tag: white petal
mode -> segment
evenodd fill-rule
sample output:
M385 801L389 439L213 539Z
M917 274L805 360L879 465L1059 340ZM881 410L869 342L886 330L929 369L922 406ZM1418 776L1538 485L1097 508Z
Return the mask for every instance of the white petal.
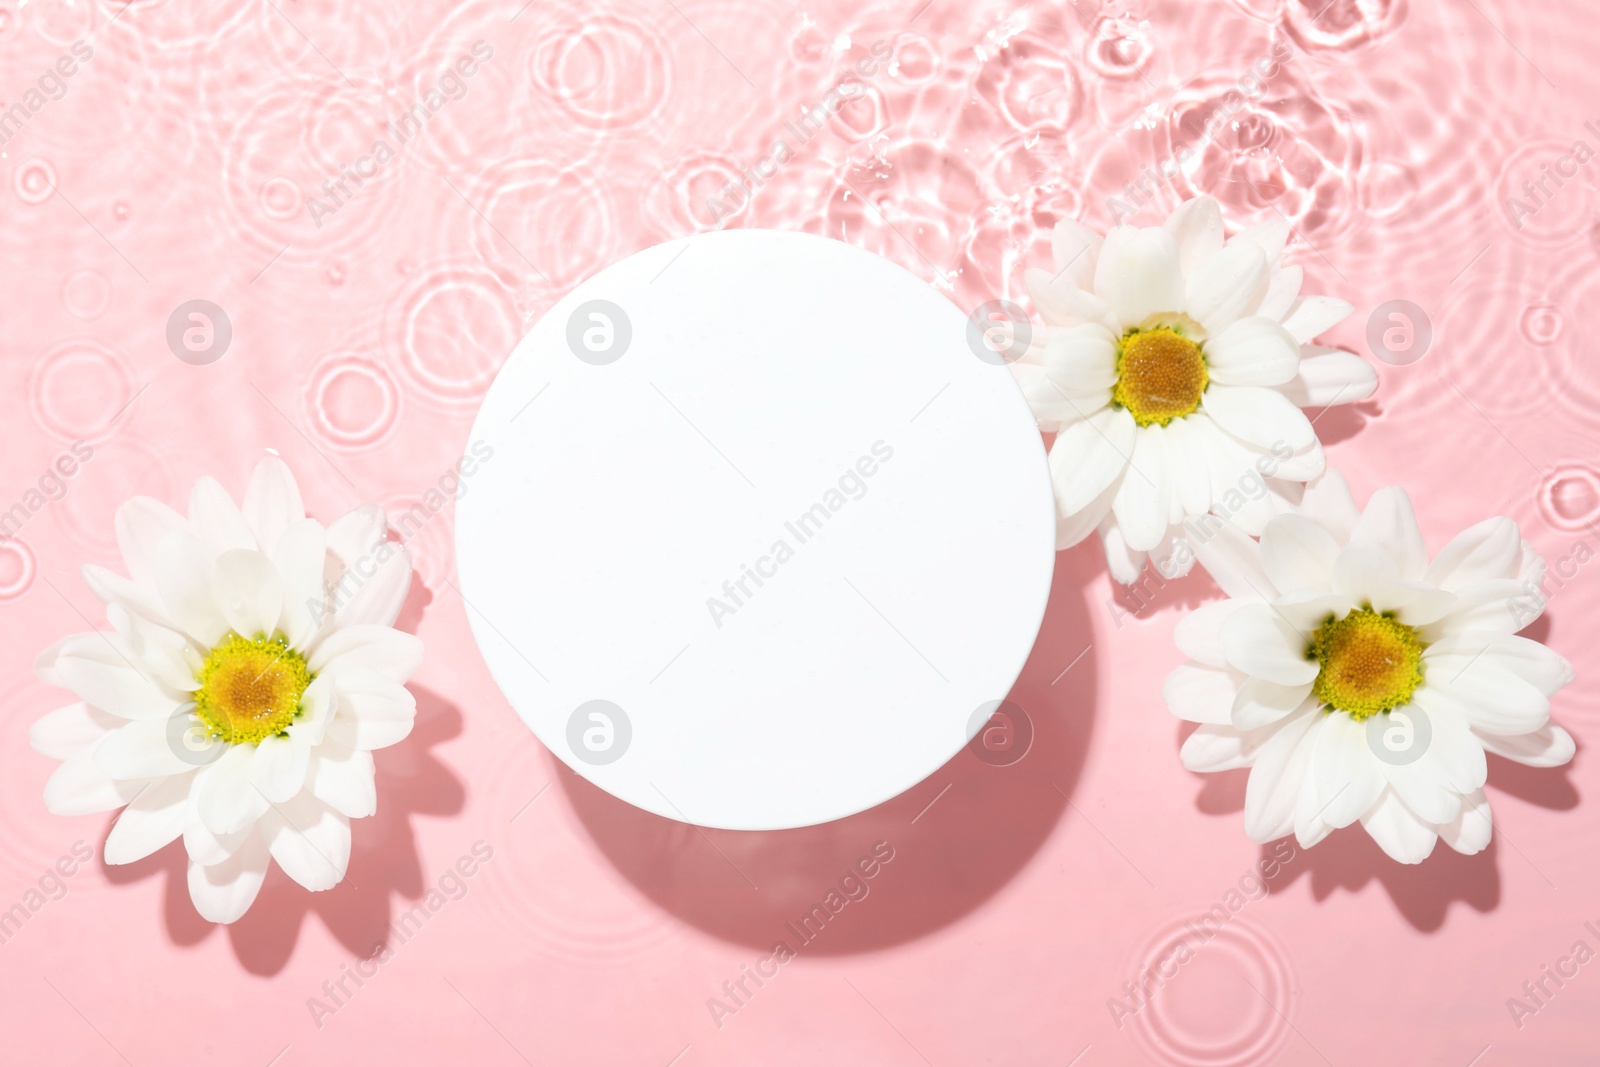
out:
M1411 716L1411 730L1415 730L1419 715L1426 716L1430 737L1422 756L1423 768L1440 784L1446 786L1459 795L1467 794L1483 786L1487 776L1487 761L1484 754L1484 745L1465 720L1457 716L1431 716L1414 704L1390 714L1391 719L1402 711ZM1403 751L1409 738L1402 735L1397 751Z
M1042 319L1049 325L1067 327L1090 323L1113 324L1109 309L1100 297L1077 286L1066 276L1059 276L1039 269L1030 269L1024 272L1024 283L1033 304Z
M1305 344L1345 319L1354 311L1353 305L1345 301L1325 296L1305 296L1299 300L1282 323L1298 343Z
M1340 472L1330 468L1318 478L1308 483L1300 505L1300 512L1317 522L1330 532L1341 545L1347 545L1360 515L1346 481Z
M1098 529L1110 514L1112 502L1121 484L1114 480L1102 493L1081 510L1063 514L1057 501L1057 551L1073 547Z
M1167 463L1167 445L1165 428L1152 425L1140 428L1136 436L1129 468L1113 501L1113 510L1122 533L1131 551L1145 553L1158 546L1168 530L1172 485Z
M1041 353L1042 364L1048 377L1071 396L1093 395L1112 388L1116 381L1116 342L1111 332L1101 325L1094 324L1077 327L1064 331L1045 345Z
M1281 322L1297 299L1303 282L1303 269L1298 266L1276 269L1269 282L1268 290L1255 314Z
M249 765L249 781L270 803L281 804L299 793L306 780L310 759L310 746L305 739L290 735L265 737L257 744Z
M91 814L118 808L130 802L148 782L144 780L114 780L98 768L95 756L100 742L96 742L89 748L66 760L53 773L46 783L43 797L46 809L56 815L66 816Z
M1516 521L1500 516L1483 521L1458 534L1435 557L1426 569L1424 580L1441 588L1453 591L1463 586L1483 581L1515 578L1521 559L1522 538Z
M1254 244L1233 244L1219 251L1193 273L1187 271L1187 313L1203 325L1208 334L1214 336L1228 329L1259 306L1267 291L1269 271L1265 253Z
M1200 441L1204 448L1210 473L1210 492L1218 515L1236 520L1236 514L1243 506L1239 499L1248 493L1256 494L1261 492L1261 471L1255 464L1265 456L1263 452L1230 435L1206 413L1202 411L1184 420L1192 428L1192 436Z
M1122 531L1113 517L1108 517L1101 525L1099 530L1111 577L1122 585L1130 585L1137 581L1145 566L1147 559L1146 553L1130 549Z
M96 598L106 605L117 603L153 622L165 626L174 627L153 581L141 584L115 574L105 568L86 563L80 569L80 573Z
M351 818L367 817L375 813L377 805L374 761L371 752L327 744L314 753L308 781L308 789L330 807Z
M1237 672L1190 663L1181 665L1169 674L1163 686L1163 697L1172 714L1187 721L1223 725L1230 724L1231 711L1239 687L1246 679Z
M305 519L305 511L298 486L287 465L277 456L267 456L261 460L253 470L245 493L242 512L246 522L262 552L269 556L273 555L283 534L292 525Z
M94 633L74 636L54 647L53 683L68 689L87 703L124 719L166 719L179 705L178 695L164 688L139 668L125 642L116 634Z
M1181 523L1183 518L1199 516L1211 510L1213 504L1207 455L1198 420L1184 418L1174 420L1165 428L1167 439L1168 466L1173 483L1173 498L1178 514L1173 521Z
M1099 252L1103 244L1103 237L1074 220L1063 219L1057 223L1052 232L1052 249L1055 271L1079 288L1086 290L1091 288Z
M1399 565L1386 547L1378 544L1357 542L1342 550L1333 568L1333 589L1358 602L1368 599L1374 589L1383 589L1400 584L1400 572Z
M325 531L315 520L305 519L290 525L279 539L273 562L282 583L282 607L277 626L293 648L304 650L310 645L328 613L326 590L322 586L326 553Z
M1457 603L1456 595L1423 583L1396 582L1376 585L1369 589L1368 596L1374 609L1380 612L1393 612L1402 623L1415 627L1423 627L1435 622L1453 611Z
M1120 325L1127 327L1140 325L1153 316L1183 310L1184 285L1175 242L1170 234L1159 228L1139 229L1123 226L1115 229L1107 236L1098 260L1095 281L1095 293L1105 301Z
M1237 688L1237 693L1229 712L1229 721L1237 729L1244 732L1272 725L1305 708L1313 687L1310 682L1293 686L1283 686L1257 678L1247 678Z
M1202 413L1189 418L1206 442L1211 472L1212 495L1216 514L1226 517L1248 534L1258 536L1268 520L1282 508L1274 502L1272 483L1262 475L1279 461L1275 455L1231 435L1206 414ZM1274 445L1279 454L1289 451L1285 445Z
M370 576L363 579L348 600L339 600L332 626L339 629L368 624L391 626L398 616L410 587L412 576L412 565L408 550L393 542L384 542L375 549L372 556L359 559L352 565L352 572L358 577L370 568Z
M1383 546L1399 565L1401 580L1419 581L1425 573L1428 560L1425 546L1408 493L1397 485L1378 490L1373 494L1352 531L1350 541L1352 545L1363 543Z
M1280 215L1276 215L1266 220L1247 228L1234 236L1228 243L1253 243L1261 247L1271 264L1275 267L1280 259L1291 231L1290 223Z
M175 729L171 718L134 721L126 723L105 737L97 747L97 764L108 776L119 779L138 779L185 774L194 769L195 764L178 751L173 739L182 736L182 729ZM177 711L178 718L188 720L188 710Z
M193 775L180 775L150 783L121 813L104 846L103 856L106 863L113 865L130 863L142 859L175 840L182 834Z
M1353 598L1337 593L1325 594L1312 591L1304 591L1275 598L1272 604L1279 616L1298 632L1309 636L1330 617L1339 618L1347 614L1357 606Z
M356 748L368 750L395 744L409 734L415 719L415 697L403 686L376 672L353 669L340 672L334 680L339 699L339 710L329 724L329 733L347 739Z
M295 721L294 731L300 739L313 749L322 744L328 724L332 722L338 708L338 697L334 671L324 670L311 683L302 695L300 702L301 716Z
M124 724L122 719L81 702L62 707L43 716L33 723L29 732L29 741L34 750L51 759L62 761L72 758L90 747L112 730Z
M1305 483L1320 477L1326 469L1326 457L1320 442L1315 441L1302 450L1291 451L1285 447L1274 452L1275 466L1266 468L1277 476L1277 480L1294 483ZM1294 510L1298 504L1300 497L1286 498L1290 510Z
M1460 813L1452 822L1438 827L1439 838L1456 851L1469 855L1476 854L1486 848L1492 835L1492 815L1486 796L1480 789L1463 797Z
M121 604L112 603L107 609L108 617L124 640L129 656L154 683L173 693L190 692L200 688L194 674L202 664L202 657L183 634L133 613Z
M1182 525L1173 525L1159 547L1151 552L1151 558L1155 560L1157 569L1163 578L1173 580L1187 576L1192 570L1196 560L1192 547L1182 535Z
M1226 666L1226 658L1221 644L1220 629L1225 620L1249 601L1229 599L1206 604L1181 617L1174 628L1174 642L1183 654L1204 665L1221 668Z
M308 658L308 665L313 674L328 669L340 670L352 668L375 671L400 682L408 679L420 665L423 653L423 643L415 636L384 626L367 624L345 628L330 634L317 644Z
M1292 832L1297 801L1305 782L1314 740L1313 728L1325 721L1315 713L1309 711L1284 721L1261 747L1247 781L1245 804L1245 824L1247 835L1258 843L1265 843Z
M1263 317L1250 317L1233 322L1227 329L1207 341L1204 348L1209 374L1215 382L1225 385L1274 387L1283 385L1293 380L1300 368L1300 348L1281 325Z
M368 504L360 506L342 516L328 527L326 537L327 548L340 563L347 567L361 557L370 555L387 536L387 518L380 506Z
M79 645L85 644L85 638L99 637L99 634L74 634L59 639L39 653L34 660L34 671L37 677L48 685L65 689L65 683L59 672L58 665L60 658L65 654L70 656ZM114 639L115 635L105 635Z
M1085 421L1069 427L1058 436L1049 453L1049 466L1061 514L1070 515L1086 507L1114 483L1127 467L1134 443L1137 427L1131 415L1125 410L1108 409Z
M1369 834L1389 856L1399 862L1409 864L1421 863L1431 853L1437 839L1437 832L1422 821L1405 806L1392 788L1385 790L1378 802L1360 819Z
M1225 429L1242 440L1264 449L1285 446L1293 452L1305 448L1316 440L1315 431L1305 414L1281 393L1269 388L1212 384L1206 390L1202 399L1202 408Z
M344 879L351 853L351 837L348 818L309 794L302 794L287 802L276 806L261 819L260 831L266 836L272 857L289 876L308 890L321 892L332 888Z
M1294 828L1294 835L1301 848L1309 849L1323 840L1335 829L1314 814L1314 794L1308 789L1303 789L1296 806Z
M1180 267L1186 277L1192 277L1223 248L1224 226L1219 206L1211 197L1202 197L1183 202L1165 221L1164 227L1173 237L1178 249Z
M235 833L223 835L213 834L196 815L196 807L193 788L191 789L189 809L183 832L183 838L186 851L191 861L202 866L216 866L234 855L251 839L258 836L257 827L252 824Z
M1280 477L1267 477L1268 490L1268 498L1272 508L1272 513L1267 520L1280 514L1299 514L1305 487L1303 483L1294 479L1299 476L1287 475ZM1292 462L1298 463L1303 461L1303 454L1297 454ZM1309 477L1320 476L1324 468L1318 464L1315 475ZM1282 467L1287 468L1292 461L1285 460ZM1313 446L1319 453L1321 446Z
M1542 587L1546 572L1546 565L1542 556L1532 544L1524 540L1522 560L1516 578L1535 587Z
M1096 394L1072 394L1050 378L1041 364L1024 361L1012 363L1010 368L1041 430L1045 432L1059 432L1067 426L1090 416L1107 406L1110 402L1111 392L1109 388Z
M1425 654L1425 665L1428 670L1440 669L1450 678L1475 662L1482 661L1521 678L1547 696L1552 696L1575 679L1572 667L1566 659L1541 643L1517 636L1490 632L1448 636L1431 644Z
M59 660L64 655L74 654L78 646L87 644L85 639L100 636L97 634L75 634L60 638L37 655L34 661L34 670L37 677L48 685L65 689L65 684L58 669ZM105 635L112 638L116 635Z
M1222 644L1230 664L1246 674L1284 686L1302 686L1314 682L1319 670L1317 663L1306 659L1306 636L1293 628L1268 605L1247 605L1231 615L1222 625L1220 632Z
M269 807L268 801L250 781L249 769L254 747L250 745L233 745L215 762L201 769L196 780L196 810L207 828L217 835L234 834L252 825Z
M1311 758L1309 775L1312 786L1303 799L1307 825L1318 822L1335 829L1350 825L1372 808L1388 784L1368 747L1366 727L1340 711L1324 715Z
M229 550L219 555L211 571L210 582L213 598L230 628L241 636L271 635L276 627L283 608L283 584L270 559L255 550Z
M1456 591L1457 601L1450 615L1440 621L1431 637L1437 639L1447 636L1473 637L1482 642L1491 633L1514 634L1539 619L1548 603L1538 585L1507 579L1473 583L1459 587Z
M1377 762L1391 787L1409 809L1423 822L1435 827L1453 821L1461 812L1460 793L1452 789L1429 773L1428 762L1425 756L1415 762L1401 763Z
M214 478L203 477L196 482L191 495L189 510L189 520L195 532L214 554L233 549L254 550L258 547L254 536L240 511L230 496Z
M1277 589L1285 593L1296 590L1325 591L1331 589L1332 571L1341 549L1331 534L1312 520L1301 515L1286 514L1278 516L1267 523L1260 542L1262 564Z
M191 898L199 914L208 921L216 923L232 923L244 915L259 893L269 862L269 855L266 844L259 833L252 833L234 854L217 865L206 867L193 862L189 864L187 881Z
M1506 671L1480 661L1454 673L1441 670L1432 671L1412 698L1432 716L1455 714L1463 717L1477 732L1503 736L1528 734L1543 728L1549 722L1549 700L1535 687Z
M1245 736L1231 727L1206 724L1201 726L1186 739L1180 750L1180 759L1186 769L1199 773L1210 773L1249 767L1255 758L1255 748Z
M1226 522L1209 533L1192 522L1186 525L1199 562L1229 597L1246 600L1263 600L1277 593L1261 562L1259 546L1234 524Z
M114 523L119 549L134 584L150 586L154 583L156 547L163 538L171 534L192 533L189 523L177 512L161 502L145 497L133 497L120 506L115 514Z
M1280 388L1291 402L1300 407L1325 407L1358 402L1366 399L1374 393L1378 384L1377 372L1369 363L1354 354L1336 350L1313 354L1302 352L1295 375Z
M198 538L187 534L175 534L164 537L155 549L155 581L168 615L176 625L200 646L206 648L213 647L228 630L228 623L215 602L208 573L214 554Z
M1515 736L1500 736L1473 732L1486 750L1524 765L1542 768L1561 766L1570 761L1575 752L1575 743L1571 735L1564 729L1552 723L1532 733Z

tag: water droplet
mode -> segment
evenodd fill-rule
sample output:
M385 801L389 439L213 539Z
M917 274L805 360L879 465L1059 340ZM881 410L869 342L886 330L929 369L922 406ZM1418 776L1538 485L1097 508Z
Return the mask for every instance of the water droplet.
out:
M1600 475L1587 466L1569 462L1560 466L1546 477L1538 498L1540 510L1552 525L1566 530L1583 530L1600 518Z
M1564 320L1559 309L1550 305L1532 305L1525 310L1521 318L1521 329L1524 336L1533 343L1541 345L1549 345L1560 338L1564 325Z
M1150 37L1145 31L1145 24L1128 18L1102 18L1097 22L1094 37L1089 46L1087 58L1091 66L1108 77L1132 77L1142 72L1153 54L1154 47Z
M73 273L63 282L61 296L63 306L74 317L83 321L89 321L104 313L110 303L112 291L111 283L104 275L92 269L84 269Z
M1275 124L1265 115L1257 112L1253 112L1245 115L1233 125L1235 151L1240 154L1265 148L1270 144L1276 129Z
M312 370L304 398L310 426L314 434L334 447L344 451L360 451L372 447L386 439L398 424L401 405L400 388L384 366L359 352L337 352L326 357Z
M30 548L23 542L14 538L0 544L0 600L10 600L21 596L31 585L37 569L34 556Z
M15 173L14 185L18 198L29 204L41 204L53 195L57 180L55 171L49 163L41 159L33 159L21 165Z
M263 183L260 190L260 202L262 207L269 216L281 220L289 218L297 214L300 208L301 198L299 189L292 181L281 177L275 177Z

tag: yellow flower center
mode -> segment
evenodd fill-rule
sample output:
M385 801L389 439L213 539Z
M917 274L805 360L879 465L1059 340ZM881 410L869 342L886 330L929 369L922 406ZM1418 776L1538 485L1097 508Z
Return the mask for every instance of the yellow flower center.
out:
M1198 409L1209 378L1200 345L1172 327L1128 331L1119 342L1116 366L1117 380L1112 392L1112 404L1127 408L1139 426L1166 425L1174 419L1190 415Z
M259 636L251 640L231 633L209 652L197 675L201 686L195 697L196 714L214 738L234 744L255 744L267 737L284 733L300 712L300 699L313 677L304 658L283 639Z
M1314 695L1330 708L1345 711L1357 722L1407 704L1423 680L1422 654L1425 647L1416 629L1399 622L1392 615L1373 611L1369 603L1338 620L1331 616L1314 632L1306 656L1321 663L1313 688Z

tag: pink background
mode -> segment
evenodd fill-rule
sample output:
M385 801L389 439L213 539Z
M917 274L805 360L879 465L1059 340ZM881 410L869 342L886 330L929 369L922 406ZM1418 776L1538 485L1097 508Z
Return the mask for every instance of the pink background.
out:
M1153 225L1181 195L1217 195L1233 228L1283 213L1310 290L1348 297L1359 309L1333 339L1370 357L1365 322L1387 300L1415 301L1433 338L1415 362L1382 365L1377 398L1317 423L1360 497L1392 481L1409 485L1432 544L1494 512L1514 515L1562 577L1535 632L1578 664L1555 715L1585 743L1599 726L1592 645L1600 504L1600 373L1583 316L1600 308L1598 161L1580 167L1517 227L1506 200L1585 139L1597 80L1591 5L1480 0L1189 0L1167 3L801 0L476 0L455 4L0 0L0 98L37 112L0 149L1 510L21 501L76 440L94 455L0 552L0 907L19 903L79 840L96 854L0 948L5 1060L67 1064L542 1063L643 1064L1594 1063L1600 962L1588 963L1519 1028L1506 1002L1600 926L1593 759L1542 772L1491 761L1497 836L1486 853L1397 868L1353 829L1289 860L1138 1013L1117 1023L1107 1003L1267 853L1243 836L1241 776L1199 780L1178 765L1179 727L1159 698L1179 614L1217 593L1203 576L1114 597L1092 545L1062 555L1044 631L1015 693L1038 735L1019 764L993 768L965 752L903 797L839 823L777 834L701 831L626 807L561 768L511 712L484 670L454 591L449 509L411 539L419 575L402 621L427 641L415 734L378 756L380 814L357 824L349 882L313 897L274 871L250 915L226 930L200 922L186 897L180 846L114 870L97 860L111 818L50 817L39 798L52 764L27 748L30 721L68 699L33 679L31 657L56 637L102 619L76 568L114 561L113 509L135 491L179 503L196 477L215 472L236 494L264 447L285 455L324 520L365 499L402 511L435 485L462 449L476 402L520 333L571 284L630 251L712 225L711 198L882 40L895 59L724 222L822 232L875 250L944 287L963 308L1020 291L1021 266L1046 263L1048 226L1069 215L1108 225L1107 195L1193 137L1254 62L1284 41L1293 51L1135 221ZM481 39L494 53L405 149L317 227L305 205ZM165 342L168 315L192 298L216 302L233 323L232 347L210 366L180 362ZM784 930L882 840L895 857L810 945ZM430 899L437 907L319 1019L308 1003L370 955L391 921ZM720 1021L707 1007L782 939L799 953ZM57 100L25 97L77 39L93 48ZM426 895L481 840L493 856L438 897Z

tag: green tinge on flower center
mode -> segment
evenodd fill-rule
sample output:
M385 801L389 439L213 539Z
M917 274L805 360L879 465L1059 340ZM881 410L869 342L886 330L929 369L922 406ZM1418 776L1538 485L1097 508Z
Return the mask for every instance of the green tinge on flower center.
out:
M232 632L210 651L197 675L201 686L195 697L195 712L214 738L234 744L256 744L267 737L284 733L300 712L300 700L313 677L303 656L288 646L286 639L261 636L249 640Z
M1307 658L1321 663L1313 688L1314 695L1328 707L1346 712L1357 722L1407 704L1423 680L1422 656L1425 646L1418 636L1418 630L1399 622L1391 614L1374 612L1369 603L1340 619L1331 616L1315 631L1307 650Z
M1153 329L1128 331L1119 342L1116 364L1117 380L1112 392L1112 404L1126 408L1139 426L1166 425L1174 419L1190 415L1198 409L1209 379L1201 346L1173 328L1165 326Z

